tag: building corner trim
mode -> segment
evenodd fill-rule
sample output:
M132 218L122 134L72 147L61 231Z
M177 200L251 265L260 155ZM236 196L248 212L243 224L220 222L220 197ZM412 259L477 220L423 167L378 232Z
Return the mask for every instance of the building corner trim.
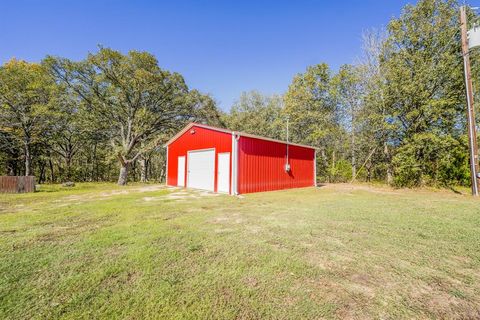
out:
M169 186L168 181L168 153L169 147L167 144L166 149L166 162L165 179L165 185L168 186Z
M232 132L232 159L231 157L232 164L231 193L233 195L238 195L238 143L238 139L239 139L238 135L234 132Z

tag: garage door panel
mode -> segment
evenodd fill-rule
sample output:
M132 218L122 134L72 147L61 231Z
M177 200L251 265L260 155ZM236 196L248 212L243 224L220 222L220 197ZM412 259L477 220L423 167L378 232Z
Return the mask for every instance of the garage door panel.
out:
M190 188L202 189L205 190L214 191L214 184L215 162L215 150L201 150L197 151L189 151L187 161L188 171L187 186Z

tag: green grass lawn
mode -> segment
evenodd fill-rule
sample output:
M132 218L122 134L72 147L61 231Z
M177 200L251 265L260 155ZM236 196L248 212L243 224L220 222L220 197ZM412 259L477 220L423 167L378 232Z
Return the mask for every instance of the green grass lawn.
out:
M53 318L118 318L141 319L150 318L215 319L386 318L480 318L480 202L468 196L446 191L407 191L357 185L330 185L324 187L246 195L241 198L146 185L134 185L122 188L109 184L81 184L69 190L56 186L42 186L39 193L18 195L0 195L0 319Z

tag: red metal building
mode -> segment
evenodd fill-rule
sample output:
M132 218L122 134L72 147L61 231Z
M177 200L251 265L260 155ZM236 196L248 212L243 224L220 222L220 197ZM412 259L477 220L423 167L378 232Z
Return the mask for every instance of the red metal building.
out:
M316 186L316 157L315 148L308 146L290 143L240 132L236 132L195 123L191 123L182 130L165 144L167 151L167 185L200 189L229 194L240 194L294 188Z

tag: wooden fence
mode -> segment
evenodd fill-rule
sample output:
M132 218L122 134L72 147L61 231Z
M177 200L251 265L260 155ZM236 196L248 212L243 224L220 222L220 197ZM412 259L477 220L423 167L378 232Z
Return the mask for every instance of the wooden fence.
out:
M0 193L18 193L35 192L35 176L0 176Z

